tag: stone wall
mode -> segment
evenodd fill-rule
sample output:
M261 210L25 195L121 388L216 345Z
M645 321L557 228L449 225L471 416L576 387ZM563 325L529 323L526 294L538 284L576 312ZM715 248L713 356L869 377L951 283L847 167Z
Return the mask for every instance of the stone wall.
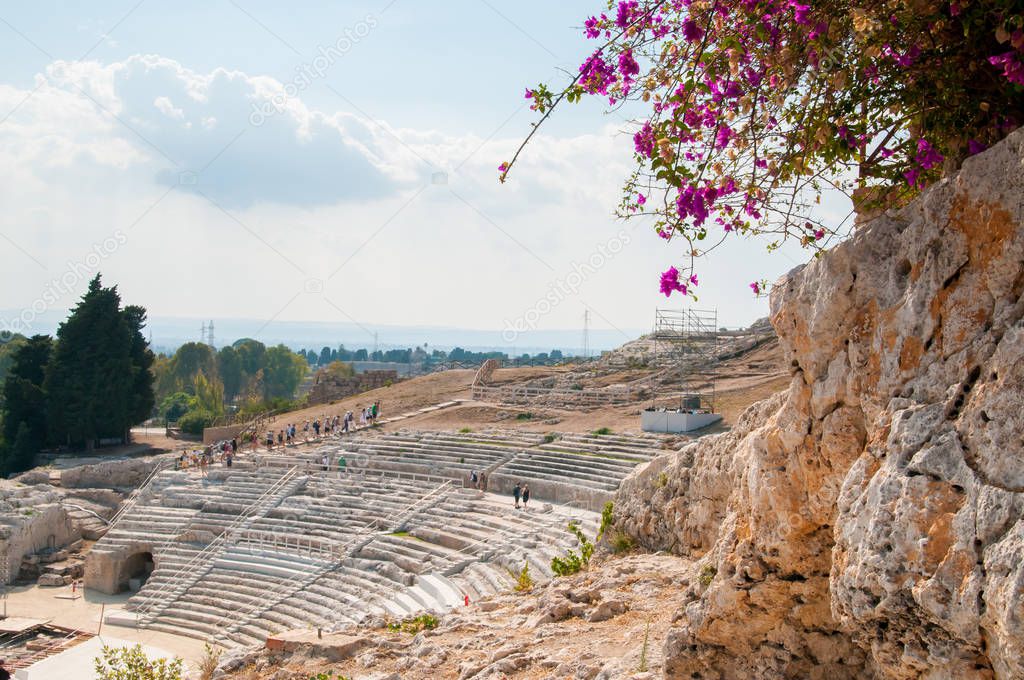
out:
M0 552L7 552L7 572L0 571L0 579L7 584L13 583L17 577L23 558L47 547L63 547L82 537L60 504L61 493L46 485L28 487L4 482L0 490L0 515L3 521L0 527Z
M308 394L308 403L313 404L326 403L392 384L399 380L397 370L383 370L367 371L351 377L339 377L321 369L316 375L315 382Z
M664 643L668 676L712 678L1023 678L1024 666L1024 298L1024 132L1019 131L986 152L967 160L959 174L933 187L906 208L869 221L834 251L789 274L772 289L772 321L793 377L789 389L748 409L730 433L703 439L674 454L665 455L628 477L616 497L616 525L650 550L666 549L698 560L677 622Z

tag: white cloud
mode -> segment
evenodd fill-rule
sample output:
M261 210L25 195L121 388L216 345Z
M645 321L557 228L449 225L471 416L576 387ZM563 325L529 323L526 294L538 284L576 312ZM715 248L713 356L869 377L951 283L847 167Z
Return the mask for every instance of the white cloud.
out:
M120 228L128 241L102 265L106 280L118 283L127 301L147 305L153 314L454 325L501 329L504 321L529 310L551 285L623 227L611 217L622 180L630 169L631 141L613 125L599 134L564 137L537 136L504 186L497 182L497 164L511 157L520 139L510 132L488 139L489 130L461 135L399 128L346 111L319 111L293 96L257 127L249 123L253 110L283 90L273 78L222 69L200 74L162 56L138 55L117 63L54 62L38 77L36 92L0 85L0 112L18 108L0 128L0 205L0 231L33 257L29 258L1 238L0 308L28 304L65 265ZM584 302L617 327L647 328L657 303L657 274L678 256L642 227L630 225L631 245L585 282L578 298L559 305L539 326L548 329L580 326ZM727 265L702 276L708 292L730 308L721 323L743 323L764 312L764 302L753 301ZM748 278L772 277L792 265L776 258L769 271L755 271ZM304 292L309 279L325 280L325 295ZM437 172L447 174L447 184L431 181ZM754 251L740 242L737 253Z
M169 118L178 119L184 119L184 113L182 109L176 108L168 97L164 96L159 96L153 102L158 111L159 111Z

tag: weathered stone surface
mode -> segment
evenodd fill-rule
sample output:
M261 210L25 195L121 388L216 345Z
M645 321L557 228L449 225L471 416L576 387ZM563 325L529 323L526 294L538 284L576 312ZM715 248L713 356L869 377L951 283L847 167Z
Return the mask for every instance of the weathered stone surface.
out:
M665 643L666 668L672 677L847 678L1024 678L1024 322L1024 133L1020 130L985 153L967 160L959 174L932 188L909 206L865 223L848 242L779 281L772 293L772 320L793 375L788 391L750 407L730 433L705 439L654 461L627 479L616 498L617 524L642 546L703 559L694 569L689 601Z

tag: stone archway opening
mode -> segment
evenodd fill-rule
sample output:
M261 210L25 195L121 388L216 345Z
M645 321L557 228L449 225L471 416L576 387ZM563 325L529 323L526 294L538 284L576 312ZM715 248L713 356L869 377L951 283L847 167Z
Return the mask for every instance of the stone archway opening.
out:
M119 590L137 591L143 586L155 567L152 553L147 551L132 554L122 564L119 576Z

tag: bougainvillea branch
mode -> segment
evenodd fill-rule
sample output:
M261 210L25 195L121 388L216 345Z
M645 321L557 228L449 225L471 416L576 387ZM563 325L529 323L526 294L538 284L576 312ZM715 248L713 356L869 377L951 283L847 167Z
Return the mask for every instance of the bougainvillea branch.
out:
M661 274L661 292L693 295L697 282L695 261L735 234L766 236L771 251L791 238L817 253L846 234L848 220L830 222L818 205L831 192L847 195L858 212L899 204L1016 128L1024 116L1024 13L1018 0L868 0L623 0L583 22L586 38L601 41L568 84L553 92L544 83L525 92L541 117L510 160L498 167L503 182L536 132L560 104L598 95L614 109L633 101L647 110L632 130L636 168L626 180L618 214L624 218L648 218L659 236L673 244L682 240L681 261ZM756 294L764 293L764 281L749 285Z

